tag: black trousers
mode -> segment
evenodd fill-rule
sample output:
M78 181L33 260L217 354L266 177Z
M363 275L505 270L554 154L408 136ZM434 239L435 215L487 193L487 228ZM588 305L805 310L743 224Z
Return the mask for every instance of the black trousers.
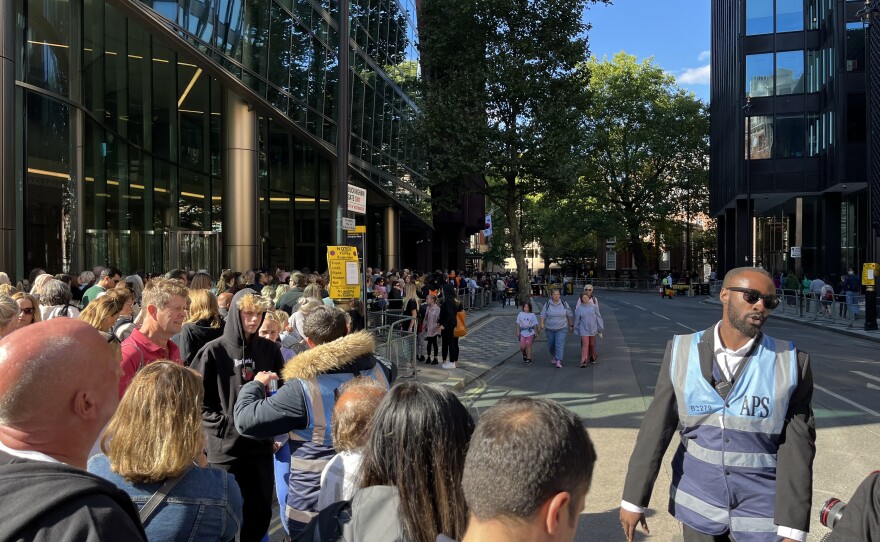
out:
M427 343L426 352L427 356L431 358L431 352L433 348L433 357L437 358L439 349L438 348L438 340L439 336L433 336L431 337L426 337L426 345Z
M683 524L683 534L684 542L730 542L731 540L729 534L717 535L710 535L702 533L693 529L688 526Z
M454 336L454 325L453 328L445 327L441 333L442 341L442 357L445 362L448 354L449 358L449 361L454 363L458 361L459 355L459 338Z
M243 523L241 528L239 540L243 542L260 542L268 530L271 520L274 495L274 468L271 455L258 455L246 457L223 463L211 463L211 466L232 473L239 486L243 500Z

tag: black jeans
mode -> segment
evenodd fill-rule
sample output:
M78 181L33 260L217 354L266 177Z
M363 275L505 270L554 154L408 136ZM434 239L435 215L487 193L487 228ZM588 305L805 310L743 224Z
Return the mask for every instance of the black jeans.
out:
M224 463L212 463L211 466L232 473L239 486L243 500L243 521L239 538L241 542L260 542L268 530L272 515L272 504L274 497L274 470L272 455L258 455L245 457Z
M449 358L449 361L454 363L458 361L459 355L459 338L454 336L454 326L451 328L446 328L441 332L442 342L442 357L445 362L448 354Z

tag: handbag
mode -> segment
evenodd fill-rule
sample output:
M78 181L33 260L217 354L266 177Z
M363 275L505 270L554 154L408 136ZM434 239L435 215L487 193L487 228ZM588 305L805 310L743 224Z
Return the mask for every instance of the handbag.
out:
M453 332L453 336L458 338L463 337L467 335L466 318L466 314L463 310L456 313L456 325Z

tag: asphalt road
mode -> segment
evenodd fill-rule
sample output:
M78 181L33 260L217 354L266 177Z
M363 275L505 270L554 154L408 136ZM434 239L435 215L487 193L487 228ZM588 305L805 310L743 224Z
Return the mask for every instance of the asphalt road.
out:
M721 318L721 305L704 303L705 298L662 299L658 294L598 291L605 327L604 338L599 340L599 364L583 369L579 368L579 343L575 336L567 340L562 370L551 367L545 341L536 343L532 366L524 366L518 354L474 384L461 396L476 416L504 396L517 395L543 396L558 400L582 417L600 453L595 476L576 540L624 540L616 517L627 463L644 412L651 399L666 343L675 334L683 334L707 328ZM811 356L815 382L814 405L817 427L817 455L814 468L813 518L826 498L838 496L846 500L866 474L880 466L880 344L873 342L771 318L764 326L764 332L779 339L792 340ZM675 438L655 487L648 522L652 535L636 539L666 541L679 539L680 528L665 510L669 484L668 460L675 447ZM814 519L809 540L819 540L828 531Z

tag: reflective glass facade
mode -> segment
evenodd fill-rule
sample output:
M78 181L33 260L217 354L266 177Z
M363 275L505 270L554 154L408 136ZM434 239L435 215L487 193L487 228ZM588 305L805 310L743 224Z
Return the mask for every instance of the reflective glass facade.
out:
M865 53L864 30L854 3L843 0L713 0L712 25L711 141L710 208L718 223L720 272L750 261L776 272L790 270L811 274L838 273L849 265L858 266L865 258L863 239L853 236L865 221L866 139ZM791 246L801 246L802 257L794 260L785 251Z
M220 269L225 179L224 174L224 93L250 92L259 97L256 111L258 130L257 217L259 228L256 265L321 269L327 243L331 243L331 198L337 142L338 8L336 1L278 0L162 1L132 2L134 9L121 11L100 0L14 0L17 43L15 102L17 110L15 156L17 206L17 273L39 266L58 272L110 264L128 271L159 271L172 267ZM351 117L350 166L354 181L368 188L380 205L397 206L430 224L422 174L422 154L411 125L418 114L419 59L416 45L414 0L352 1L349 33ZM132 15L140 10L160 21L172 36Z

